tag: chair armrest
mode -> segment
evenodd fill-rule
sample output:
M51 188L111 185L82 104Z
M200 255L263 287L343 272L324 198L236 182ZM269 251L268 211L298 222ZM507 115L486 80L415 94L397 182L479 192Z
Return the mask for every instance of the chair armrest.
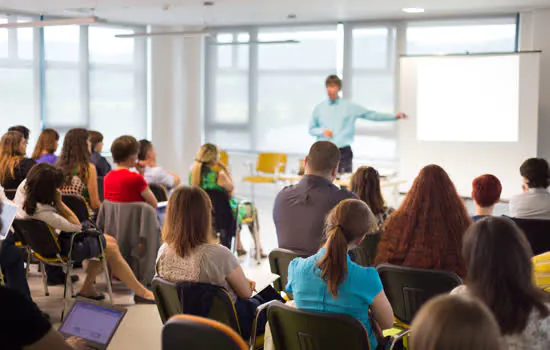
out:
M397 343L397 341L403 338L410 333L410 329L406 329L395 335L390 338L390 342L391 346L390 345L390 350L394 349L394 348Z
M281 302L277 300L273 300L260 305L256 308L256 313L252 327L251 334L249 342L249 349L251 350L255 350L256 335L258 323L259 315L260 315L262 311L266 310L271 304L275 303L279 303Z

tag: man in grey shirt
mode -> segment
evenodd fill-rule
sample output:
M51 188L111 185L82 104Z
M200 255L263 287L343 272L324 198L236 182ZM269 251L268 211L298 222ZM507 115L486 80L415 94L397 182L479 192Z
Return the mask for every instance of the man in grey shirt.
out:
M550 171L548 162L544 159L540 158L529 158L520 166L520 173L523 178L523 193L511 197L509 204L509 216L516 218L550 220L550 193L547 188L550 184Z
M324 223L327 215L340 201L351 198L358 199L353 193L339 188L332 183L336 176L340 158L340 152L336 145L328 141L318 141L311 147L308 155L305 160L305 174L298 184L286 187L277 196L274 207L273 216L278 238L279 247L295 251L305 255L314 255L320 247L324 234Z

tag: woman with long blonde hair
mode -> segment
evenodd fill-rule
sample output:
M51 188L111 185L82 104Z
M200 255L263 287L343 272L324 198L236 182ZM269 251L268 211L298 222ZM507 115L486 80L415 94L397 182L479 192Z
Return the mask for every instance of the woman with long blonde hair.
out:
M32 157L37 163L45 162L49 164L55 165L58 157L54 154L58 147L59 135L56 130L49 128L45 128L41 133L39 137L36 145L33 152Z
M33 160L25 157L27 142L23 135L19 132L15 131L10 131L3 135L0 141L0 185L7 190L16 190L19 185L26 177L31 168L37 163Z
M189 182L192 185L198 186L207 191L212 198L224 195L228 196L230 208L222 207L222 202L226 202L213 199L216 214L215 219L216 229L221 232L220 240L223 245L229 248L231 247L231 239L235 234L236 223L240 224L247 215L253 215L257 218L257 209L253 206L241 206L239 211L239 204L242 200L233 196L234 186L233 181L226 165L220 161L220 152L217 146L210 143L201 146L191 170ZM242 247L242 243L239 240L237 251L239 255L243 255L247 253ZM258 225L257 219L248 225L251 233L253 233L255 229L253 225ZM266 257L261 247L261 243L257 242L260 250L260 254L262 258Z

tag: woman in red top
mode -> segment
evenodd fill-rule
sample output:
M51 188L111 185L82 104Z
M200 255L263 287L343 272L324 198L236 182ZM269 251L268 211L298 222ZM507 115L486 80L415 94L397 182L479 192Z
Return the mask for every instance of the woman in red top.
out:
M155 197L144 178L142 173L137 173L129 170L135 168L142 172L144 168L138 164L139 143L134 137L126 135L118 138L112 144L111 149L113 160L116 164L116 169L109 172L104 179L104 199L113 202L145 202L156 208L158 203Z
M464 204L449 176L442 168L436 165L428 165L421 170L401 205L388 220L384 233L379 244L375 264L387 263L404 266L427 269L451 271L462 277L466 274L465 265L461 254L463 234L470 225L471 221Z

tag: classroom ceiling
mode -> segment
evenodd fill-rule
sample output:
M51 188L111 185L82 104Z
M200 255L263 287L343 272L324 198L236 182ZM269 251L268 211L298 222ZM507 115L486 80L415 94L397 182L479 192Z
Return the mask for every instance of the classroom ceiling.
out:
M214 6L204 6L204 0L0 0L0 9L69 17L95 15L110 22L163 25L214 26L276 23L297 22L295 23L371 19L415 18L472 14L505 13L550 7L550 0L212 0ZM420 7L427 11L423 14L405 14L401 8ZM289 14L294 14L296 19L288 19Z

